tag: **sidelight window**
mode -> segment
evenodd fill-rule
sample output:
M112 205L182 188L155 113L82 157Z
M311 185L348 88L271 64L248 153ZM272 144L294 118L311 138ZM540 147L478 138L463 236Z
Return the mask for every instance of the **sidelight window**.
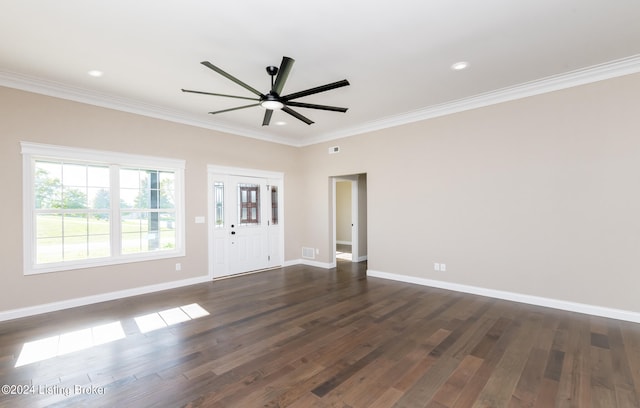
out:
M218 181L214 183L215 222L215 228L224 228L224 183Z

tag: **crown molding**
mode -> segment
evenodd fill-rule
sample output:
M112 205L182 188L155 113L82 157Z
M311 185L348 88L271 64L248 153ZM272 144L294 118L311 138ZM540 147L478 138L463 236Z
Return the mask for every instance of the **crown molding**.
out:
M370 132L461 112L551 92L632 74L640 72L640 55L633 56L560 74L481 94L428 107L366 123L360 126L353 127L336 132L321 135L305 145L305 146Z
M297 147L302 147L333 140L425 120L555 91L640 72L640 54L632 56L509 87L400 114L383 118L333 132L321 134L305 142L293 144L290 139L276 137L272 135L236 127L231 127L205 121L183 112L173 110L139 101L116 97L81 88L71 86L57 82L6 71L0 71L0 86L7 87L135 114L246 137Z
M131 99L118 97L78 87L74 87L67 84L12 72L0 70L0 85L11 88L67 100L135 114L217 131L276 143L291 144L285 139L279 139L267 134L234 127L231 127L205 121L190 114Z

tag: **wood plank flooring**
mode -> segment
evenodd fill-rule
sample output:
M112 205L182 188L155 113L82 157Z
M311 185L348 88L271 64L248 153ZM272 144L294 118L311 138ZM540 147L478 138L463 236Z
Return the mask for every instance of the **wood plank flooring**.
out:
M370 407L457 407L640 407L640 325L374 278L366 278L366 263L339 262L338 269L326 270L304 266L296 266L0 323L0 385L14 385L10 391L24 395L0 393L0 407ZM115 321L121 325L125 338L15 367L25 343L64 336ZM210 314L142 333L134 318L196 303ZM171 315L163 313L164 320L172 324Z

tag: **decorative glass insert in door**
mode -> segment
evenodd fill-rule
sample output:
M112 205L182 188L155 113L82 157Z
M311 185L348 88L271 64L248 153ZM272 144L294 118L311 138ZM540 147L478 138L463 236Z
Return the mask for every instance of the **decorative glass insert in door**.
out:
M270 186L271 200L271 225L277 225L278 223L278 187L276 186Z
M239 211L238 213L239 217L238 225L255 225L260 224L260 186L256 184L238 184L239 204Z
M215 211L215 228L224 228L224 182L215 181L214 184L214 189Z

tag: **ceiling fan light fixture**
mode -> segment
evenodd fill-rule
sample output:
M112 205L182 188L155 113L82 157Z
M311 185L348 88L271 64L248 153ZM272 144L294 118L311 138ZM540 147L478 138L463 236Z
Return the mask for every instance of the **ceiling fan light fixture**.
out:
M270 99L268 99L261 102L260 103L261 106L266 109L273 110L278 110L283 109L284 105L281 101Z

